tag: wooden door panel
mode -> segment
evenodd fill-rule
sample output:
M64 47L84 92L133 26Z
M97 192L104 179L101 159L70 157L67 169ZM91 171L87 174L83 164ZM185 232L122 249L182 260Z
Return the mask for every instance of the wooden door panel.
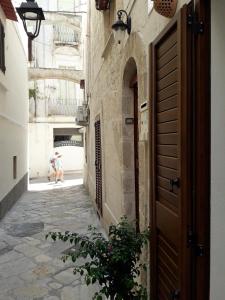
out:
M152 216L151 224L153 233L152 240L152 259L153 263L152 272L152 276L157 277L153 279L152 296L154 300L174 299L185 300L190 300L187 288L190 277L190 272L188 262L190 256L186 241L186 233L189 222L188 215L185 211L190 200L188 192L188 185L190 173L189 165L190 163L190 154L188 142L189 128L189 118L188 103L190 94L188 91L189 85L186 74L188 72L187 63L188 56L186 46L188 38L186 16L187 18L187 6L184 7L177 16L168 26L152 45L152 86L153 90L152 99L152 175L152 204L151 202ZM184 279L187 280L184 284Z
M161 79L157 81L157 87L159 91L162 90L167 87L174 83L176 80L177 82L177 69L175 69L175 70L171 72L167 75Z
M159 70L163 67L164 67L173 59L177 56L177 44L175 44L172 48L167 51L164 55L159 58L158 63L158 70Z
M157 100L158 102L168 99L168 98L173 96L177 94L178 86L178 85L179 84L176 83L172 84L172 85L157 93Z
M157 110L158 112L162 112L177 107L177 95L173 96L169 98L165 99L165 100L158 103L157 104Z
M157 173L158 175L169 179L178 177L178 172L176 170L164 167L158 165L157 168Z
M177 120L177 112L178 114L177 108L173 108L175 109L170 109L166 111L162 112L157 112L157 126L159 123L170 122L168 121L173 121Z
M163 200L164 198L164 202L168 202L175 207L178 207L178 200L179 200L177 195L173 192L171 192L163 188L161 188L158 184L157 192L158 196L157 194L158 200L156 201L160 202L162 198Z
M157 178L158 186L164 189L165 190L170 191L171 186L170 184L170 180L166 178L159 176L157 176ZM173 192L174 194L178 194L179 190L178 192L179 189L175 187L174 186Z
M177 153L178 153L176 145L157 145L156 153L162 155L167 155L169 157L177 157Z
M163 67L159 70L157 72L157 78L160 79L164 78L166 76L172 72L177 68L177 56L175 57Z
M157 126L157 130L158 134L165 133L163 134L168 133L176 133L177 131L177 120L173 120L175 121L169 121L162 123L158 123Z
M160 45L159 45L157 53L157 58L159 58L163 56L164 54L168 52L168 50L172 48L177 42L177 33L175 29L173 33L172 31L168 36L168 37L164 39L164 43Z
M158 144L159 145L177 145L178 141L178 135L175 133L170 133L166 134L157 134Z
M159 155L157 157L158 164L161 166L168 167L166 168L171 168L177 170L178 168L178 160L179 159L168 156L165 156Z

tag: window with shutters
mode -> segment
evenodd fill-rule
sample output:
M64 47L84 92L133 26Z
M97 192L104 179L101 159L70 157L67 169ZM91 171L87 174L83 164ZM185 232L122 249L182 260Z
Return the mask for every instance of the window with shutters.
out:
M4 39L5 41L5 36L4 27L1 21L0 22L0 70L5 73L5 68L6 70L5 65L5 44Z

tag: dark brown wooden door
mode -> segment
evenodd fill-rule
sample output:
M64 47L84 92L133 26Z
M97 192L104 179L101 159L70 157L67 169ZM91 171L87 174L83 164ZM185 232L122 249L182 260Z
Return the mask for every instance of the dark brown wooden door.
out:
M138 89L137 74L135 74L130 83L130 86L133 90L133 101L134 121L134 169L135 189L135 210L136 226L138 232L139 230L139 148L139 137L138 118Z
M152 121L151 132L152 149L151 160L151 228L152 233L150 246L152 255L151 264L152 300L191 300L191 250L188 244L188 232L192 225L191 182L191 105L190 79L191 69L189 48L191 44L191 35L187 26L187 6L184 6L174 19L154 42L151 47L152 83L152 110L151 117Z
M136 220L136 226L138 232L139 230L139 149L138 151L139 145L138 116L138 87L137 82L136 82L133 87L134 95L134 156L135 176L135 200Z
M96 179L96 203L97 209L99 214L102 215L102 164L101 145L101 125L100 120L97 120L95 123L95 159Z

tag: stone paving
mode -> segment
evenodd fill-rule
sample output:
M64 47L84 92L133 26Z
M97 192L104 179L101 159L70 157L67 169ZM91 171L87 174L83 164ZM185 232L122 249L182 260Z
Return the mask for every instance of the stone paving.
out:
M73 275L73 270L71 262L63 263L60 259L64 252L71 246L59 241L54 243L49 240L45 241L45 234L50 231L61 231L86 232L87 226L90 224L94 225L103 232L97 217L87 193L82 184L82 180L78 178L74 180L70 179L58 184L50 183L42 183L36 182L30 185L31 190L24 194L0 223L0 300L90 300L98 287L94 286L87 287L79 275Z

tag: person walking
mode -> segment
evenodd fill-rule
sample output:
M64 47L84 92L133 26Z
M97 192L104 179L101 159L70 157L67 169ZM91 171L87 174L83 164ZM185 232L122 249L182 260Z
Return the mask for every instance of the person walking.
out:
M59 181L63 182L64 181L63 172L62 160L61 159L62 155L57 152L55 152L55 158L56 156L55 161L56 177L56 184Z
M49 162L48 177L48 181L51 181L51 177L55 178L53 179L56 180L56 175L55 160L55 156L54 156L50 158Z

